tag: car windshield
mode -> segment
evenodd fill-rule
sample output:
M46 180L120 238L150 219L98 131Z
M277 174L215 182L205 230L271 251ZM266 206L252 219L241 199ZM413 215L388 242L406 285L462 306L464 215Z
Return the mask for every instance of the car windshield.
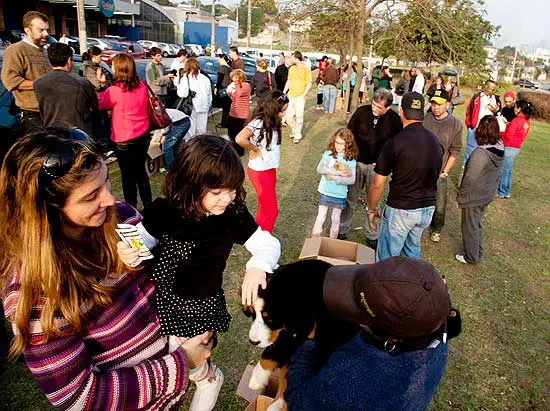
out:
M218 70L219 66L219 62L216 60L200 60L199 64L202 71L208 74L216 74Z
M118 43L111 43L110 48L111 50L120 51L126 51L128 47L126 44Z

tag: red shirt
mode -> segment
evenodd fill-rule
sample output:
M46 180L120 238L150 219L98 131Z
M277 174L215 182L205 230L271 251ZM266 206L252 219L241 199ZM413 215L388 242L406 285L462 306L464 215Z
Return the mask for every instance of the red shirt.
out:
M521 148L521 147L527 136L530 130L530 121L526 118L524 114L519 114L507 124L505 132L501 134L503 142L505 147Z
M236 83L235 91L229 95L232 100L229 115L234 118L245 119L249 117L250 113L250 105L251 87L247 82L240 84Z
M99 110L112 110L112 119L111 140L116 143L128 141L139 137L146 133L149 128L148 107L148 95L146 86L141 81L139 87L129 91L125 90L116 84L110 87L105 91L98 94Z

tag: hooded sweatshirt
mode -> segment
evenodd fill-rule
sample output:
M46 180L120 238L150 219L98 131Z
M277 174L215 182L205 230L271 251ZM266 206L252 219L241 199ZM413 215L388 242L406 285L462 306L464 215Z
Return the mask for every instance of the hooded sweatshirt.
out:
M504 147L500 139L497 145L491 145L479 146L475 148L466 164L463 178L459 189L457 193L457 200L459 208L464 208L481 206L489 204L495 197L503 165Z

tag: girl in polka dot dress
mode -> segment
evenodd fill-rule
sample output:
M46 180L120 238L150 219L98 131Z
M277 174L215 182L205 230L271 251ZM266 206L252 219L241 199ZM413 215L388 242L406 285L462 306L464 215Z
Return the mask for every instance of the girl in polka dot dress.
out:
M142 223L138 227L146 243L153 251L155 258L151 263L150 275L157 285L157 308L161 322L161 331L168 336L171 347L175 348L185 339L207 332L214 339L217 332L227 332L231 318L227 308L222 285L223 273L232 248L235 243L244 245L252 255L247 263L242 288L242 303L250 304L257 297L258 287L266 288L266 272L273 272L280 255L280 243L274 236L258 227L245 205L243 184L245 175L240 158L229 143L217 136L202 135L194 138L184 144L180 153L171 166L166 178L164 191L165 197L156 199L151 206L144 210ZM211 364L191 371L190 379L196 382L197 388L190 409L194 411L211 410L215 405L223 380L223 373ZM140 262L137 250L119 243L119 252L124 262L129 265L136 265Z

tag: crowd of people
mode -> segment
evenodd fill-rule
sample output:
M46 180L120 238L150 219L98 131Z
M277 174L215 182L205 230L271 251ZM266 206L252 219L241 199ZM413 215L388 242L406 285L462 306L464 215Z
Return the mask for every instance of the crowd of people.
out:
M6 316L14 330L9 357L22 357L47 398L58 409L177 409L183 402L190 381L197 385L190 407L191 411L213 410L225 376L211 359L219 334L227 331L231 320L223 288L225 267L234 243L244 245L251 255L245 267L241 290L242 305L252 305L278 264L282 244L273 234L279 212L276 188L284 124L288 126L293 144L303 141L304 111L309 90L317 84L317 109L334 113L338 84L360 88L360 101L368 98L368 73L363 70L359 86L356 63L337 68L335 60L321 58L315 81L299 50L283 57L274 74L260 58L254 78L248 83L236 46L220 56L215 88L196 60L181 51L166 74L160 49L153 47L145 78L140 80L133 56L123 53L114 56L110 70L100 64L100 53L94 46L85 53L81 77L72 74L73 51L62 41L43 50L48 34L48 17L32 10L22 19L26 38L5 50L2 79L20 109L23 132L5 155L0 172L0 201L7 208L0 216L0 230L6 243L0 252L0 289ZM446 216L448 178L462 150L463 124L452 114L454 106L461 103L456 76L437 76L427 89L422 67L411 67L394 88L388 66L373 69L373 94L370 103L356 108L347 125L332 134L318 164L319 204L311 235L321 237L328 210L332 208L329 238L347 239L360 195L367 196L367 218L364 225L365 243L375 250L376 264L340 267L325 276L325 304L338 318L359 323L363 332L348 344L337 349L328 361L320 363L313 333L298 345L288 372L288 402L291 409L361 409L366 400L370 409L424 409L432 398L445 370L449 339L460 333L460 315L451 305L445 282L432 265L421 260L420 242L424 230L430 226L430 240L439 243ZM494 197L511 198L512 166L530 130L531 104L506 92L504 108L495 92L496 84L490 80L471 99L466 109L467 142L464 169L457 195L464 249L454 257L463 264L479 263L483 255L483 216ZM154 199L145 167L151 132L150 94L166 105L173 122L164 138L164 196ZM105 152L114 151L121 173L124 201L116 201L111 192ZM153 251L153 260L145 261L141 250L116 237L119 224L132 225L143 246ZM222 111L219 127L227 127L228 139L207 133L208 115L215 99ZM246 175L258 197L255 217L247 209L243 185ZM370 369L368 378L359 378L358 367ZM241 158L248 150L246 169Z

